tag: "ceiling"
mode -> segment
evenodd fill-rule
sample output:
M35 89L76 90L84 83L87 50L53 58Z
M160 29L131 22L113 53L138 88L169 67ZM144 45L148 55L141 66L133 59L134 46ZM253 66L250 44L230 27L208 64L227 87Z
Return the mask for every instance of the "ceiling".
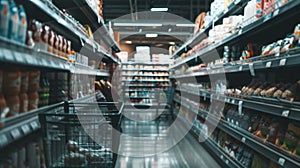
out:
M135 46L139 45L158 46L164 48L168 48L172 42L178 45L180 45L193 35L194 26L193 24L196 17L202 12L208 11L210 7L210 3L214 0L103 0L103 6L104 10L103 12L106 22L110 22L114 32L120 32L120 43L125 43L125 41L129 41ZM168 7L168 12L151 12L150 9L153 8L164 7ZM158 37L152 38L146 38L144 34L153 33L159 34Z
M150 8L155 7L167 7L169 8L168 13L176 14L177 15L185 18L193 22L200 12L204 12L209 10L210 5L213 0L103 0L104 16L104 17L107 21L115 19L121 16L136 12L149 11L150 11Z

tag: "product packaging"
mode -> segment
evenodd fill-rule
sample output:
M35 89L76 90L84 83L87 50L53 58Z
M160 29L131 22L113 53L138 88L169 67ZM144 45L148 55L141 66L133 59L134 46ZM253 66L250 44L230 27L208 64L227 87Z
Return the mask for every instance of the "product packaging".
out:
M19 16L18 9L16 5L13 1L10 1L10 6L9 10L10 15L8 30L8 38L15 41L18 41L18 36L19 20Z
M27 18L24 7L21 4L19 7L19 21L18 36L18 41L23 44L25 44L26 37L27 25Z
M10 5L8 0L0 0L0 36L4 37L8 37L9 24L10 16L10 10L9 12Z

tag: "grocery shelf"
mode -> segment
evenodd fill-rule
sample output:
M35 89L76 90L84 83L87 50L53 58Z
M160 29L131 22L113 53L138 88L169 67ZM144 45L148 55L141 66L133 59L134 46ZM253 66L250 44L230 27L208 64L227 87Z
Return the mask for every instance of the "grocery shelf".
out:
M90 75L97 76L108 77L109 75L108 71L104 70L94 69L88 66L76 63L77 64L73 64L70 68L70 72L76 74Z
M163 63L149 62L122 62L122 65L141 65L156 66L169 66L169 64L167 63Z
M223 162L223 165L226 165L227 167L234 168L238 168L245 167L239 163L240 162L234 160L227 155L218 144L214 142L211 138L207 137L206 136L206 140L202 143L207 147L208 147L211 153L212 154ZM197 140L199 139L199 136L205 136L203 135L199 135L200 133L201 132L199 128L189 121L183 117L181 116L177 116L177 118L181 120L185 125L189 126L193 125L192 129L190 131Z
M200 91L199 89L200 94L196 94L196 92L190 91L186 89L178 89L175 91L181 91L186 92L190 94L194 94L194 95L212 99L225 102L234 105L240 106L244 108L247 108L255 110L273 115L295 120L300 122L300 103L298 102L293 102L284 100L280 100L271 98L266 98L254 96L241 97L241 98L225 96L226 95L214 93L209 91L200 89Z
M67 59L50 53L39 50L32 49L25 45L17 43L7 39L0 37L0 62L15 63L25 65L54 69L66 71L73 73L90 75L99 76L109 76L108 72L106 71L95 70L88 66L75 63L76 64L69 63Z
M230 168L233 167L237 168L244 167L241 163L235 160L234 160L230 157L223 151L222 147L215 142L209 137L208 138L207 136L205 141L203 143L212 153L217 159L222 161L223 165L225 165ZM193 134L196 139L199 139L200 133L201 132L199 128L197 127L194 128L196 129L192 131ZM203 137L201 138L205 138L205 137ZM203 136L205 135L200 135Z
M38 66L56 69L63 70L68 70L70 69L70 65L68 63L67 59L45 52L38 50L34 50L26 46L1 37L0 38L0 58L1 62L5 62L18 63L23 65Z
M141 69L143 68L139 69L134 69L132 68L128 69L130 68L126 69L128 68L122 68L119 70L124 71L133 71L146 72L144 71L149 72L154 72L152 71L159 72L167 72L170 70L166 69Z
M151 106L159 106L157 105L162 106L167 106L167 104L165 103L159 103L161 104L155 103L143 103L139 104L135 103L126 103L123 105L128 106L134 106L138 107Z
M44 112L51 110L58 110L58 108L64 103L57 103L59 104L49 105L50 106L40 108L36 110L32 110L32 111L5 119L2 119L2 121L0 121L1 125L0 130L0 149L5 147L22 138L40 129L40 124L38 118L38 114Z
M198 33L184 44L177 50L176 50L174 54L171 58L175 58L180 57L181 54L187 51L187 49L189 49L193 47L199 43L207 37L207 35L206 35L215 23L217 23L221 22L223 18L237 13L237 11L238 11L242 10L245 5L247 4L248 0L236 0L232 2L223 12L213 19L213 21L208 24L204 29Z
M153 90L123 90L126 92L149 92L150 93L155 91L155 89L151 89Z
M169 75L165 75L155 74L140 74L136 73L138 74L122 74L122 76L127 77L169 77Z
M153 97L142 96L128 96L125 98L134 99L157 99Z
M300 56L299 52L300 52L299 48L294 49L288 52L289 53L282 54L279 56L264 56L256 57L252 59L249 59L250 63L232 65L228 65L220 67L212 68L208 68L202 69L197 72L188 73L180 75L174 75L174 78L180 78L197 77L211 75L223 73L227 74L228 73L234 73L250 71L250 64L254 65L252 66L253 70L257 70L266 69L277 68L293 66L298 65L300 64Z
M295 158L289 153L285 151L280 149L274 145L270 143L268 143L261 139L244 130L243 129L236 126L229 125L226 120L219 120L214 117L210 117L210 121L214 123L218 123L218 128L225 132L236 139L248 146L252 149L260 153L264 153L267 158L279 164L284 167L299 167L300 165L300 160L296 158ZM205 110L199 110L199 114L197 115L201 116L201 114L205 114L205 115L209 114L209 112ZM187 103L181 103L188 108L190 106L185 104ZM191 109L192 112L196 112L195 110Z
M265 25L268 25L270 26L272 21L273 22L279 25L278 21L282 21L286 17L287 17L291 16L292 12L298 8L300 4L300 1L291 1L289 2L283 6L271 12L253 23L241 28L240 30L234 33L220 42L213 44L210 45L202 49L198 52L197 53L182 60L175 64L170 66L170 69L176 69L182 65L187 63L193 60L200 60L204 58L205 57L209 58L213 50L214 50L227 44L236 41L234 42L239 42L242 38L257 34L258 31L266 30L269 27ZM200 57L200 59L196 58ZM274 24L273 27L275 27Z
M40 129L40 124L39 120L38 115L39 114L51 111L54 112L60 112L64 110L64 105L63 107L64 102L60 102L52 105L50 105L43 107L15 116L3 119L0 119L0 149L4 148L8 146L14 142ZM72 103L81 102L90 102L95 99L95 94L91 94L78 99L71 100L68 102L74 102Z
M17 0L15 1L19 3L17 4L21 4L27 8L28 9L35 11L34 13L28 12L28 16L31 16L28 18L34 18L39 19L43 21L47 21L47 24L51 26L56 31L63 35L68 39L72 41L72 45L75 46L76 49L80 50L83 48L88 49L96 55L98 54L103 55L108 59L109 59L119 64L120 62L114 58L111 54L106 51L96 42L92 40L85 34L83 25L80 29L79 24L72 20L66 17L65 14L49 1L36 0L32 0L29 2L25 2L21 0Z
M120 52L120 48L110 33L105 24L103 18L99 15L95 9L95 8L91 7L90 3L86 0L69 0L63 3L62 4L60 0L52 0L52 2L62 10L66 10L67 13L71 14L74 18L78 19L80 23L85 24L89 24L87 25L91 26L93 32L97 31L100 27L101 32L101 36L108 47L110 47L116 52Z
M231 136L248 146L252 149L256 151L256 152L263 153L265 157L284 167L289 168L299 167L300 163L299 159L293 158L293 156L287 152L282 150L283 149L277 149L275 148L279 148L274 145L270 145L270 143L265 142L261 139L242 129L237 127L229 126L226 121L222 120L219 123L218 128L219 128L230 135ZM215 121L211 121L213 122L217 122L217 120Z
M122 80L122 82L169 82L169 80Z

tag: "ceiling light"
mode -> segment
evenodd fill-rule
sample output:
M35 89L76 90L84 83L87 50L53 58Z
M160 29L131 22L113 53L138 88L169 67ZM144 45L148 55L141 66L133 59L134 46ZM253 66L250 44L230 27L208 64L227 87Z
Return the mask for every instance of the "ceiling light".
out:
M132 44L132 41L125 41L126 44Z
M171 32L173 30L170 28L169 27L168 32Z
M149 9L152 11L159 12L157 11L164 12L168 11L168 8L153 8Z
M195 27L195 24L176 24L177 27Z
M147 34L145 35L147 38L151 38L158 37L158 34Z
M162 24L158 23L114 23L114 26L140 26L151 27L155 27L162 26Z
M175 42L169 42L170 45L175 45Z

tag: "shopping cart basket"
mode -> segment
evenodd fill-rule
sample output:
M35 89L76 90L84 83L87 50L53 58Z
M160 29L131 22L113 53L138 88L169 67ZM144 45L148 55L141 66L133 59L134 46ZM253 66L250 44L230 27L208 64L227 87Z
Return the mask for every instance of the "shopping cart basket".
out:
M119 140L121 131L120 126L123 108L123 103L116 103L112 102L108 103L79 103L81 102L72 103L66 102L62 111L56 112L51 112L43 114L40 114L40 121L42 127L45 151L47 167L51 167L55 168L62 167L75 167L104 168L109 168L114 167L117 159L117 154L119 146Z

